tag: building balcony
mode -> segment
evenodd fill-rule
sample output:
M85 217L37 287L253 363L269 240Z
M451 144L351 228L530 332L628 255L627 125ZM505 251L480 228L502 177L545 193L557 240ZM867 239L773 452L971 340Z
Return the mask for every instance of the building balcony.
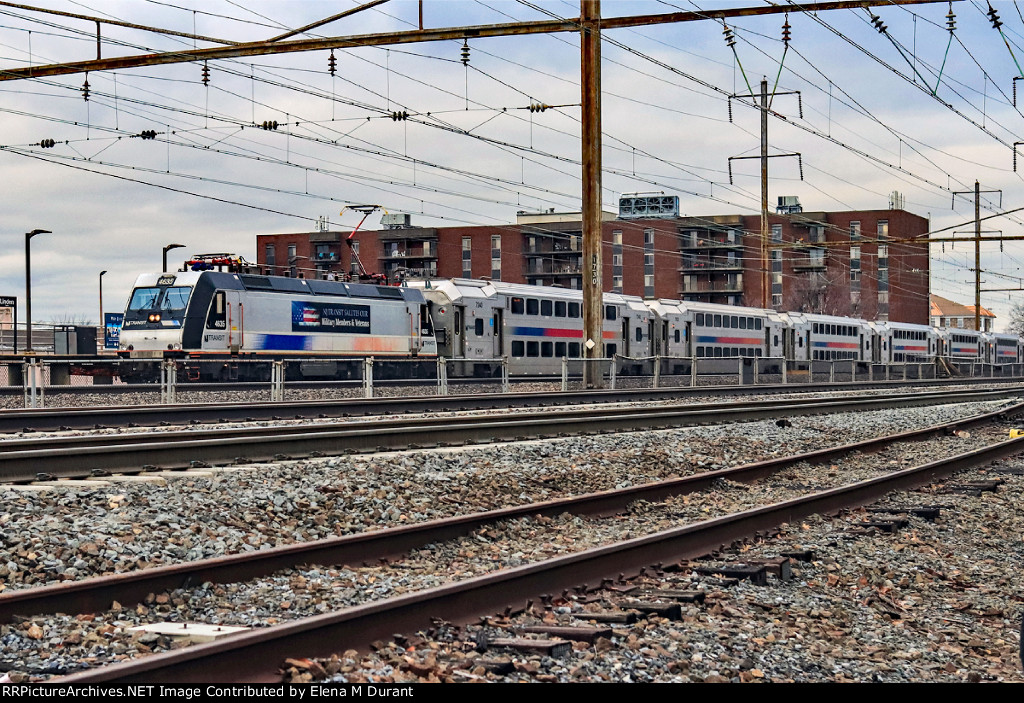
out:
M717 294L735 294L743 292L743 280L733 281L720 281L707 283L701 282L696 285L685 286L682 292L683 296Z
M437 256L436 252L424 253L426 252L400 252L384 253L379 260L385 261L432 260L436 260Z
M793 269L796 271L826 271L826 261L822 258L813 258L799 257L792 260L791 264Z
M683 252L697 250L722 249L733 249L742 250L744 247L741 236L734 239L724 238L719 239L715 238L704 238L692 239L684 238L680 244L680 251Z
M549 277L567 277L582 276L582 269L579 267L566 267L564 268L556 268L548 270L528 270L523 274L526 278Z
M412 242L437 241L438 237L438 230L435 228L401 228L399 229L393 229L377 230L375 233L379 241L401 241Z
M678 269L679 272L700 274L701 273L714 273L732 271L743 271L743 263L739 260L732 261L726 260L694 260L688 261L684 259L681 265Z

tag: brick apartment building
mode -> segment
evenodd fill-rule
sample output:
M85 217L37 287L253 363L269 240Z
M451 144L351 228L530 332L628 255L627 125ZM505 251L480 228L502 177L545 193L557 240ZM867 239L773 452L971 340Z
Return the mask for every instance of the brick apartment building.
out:
M349 232L323 231L257 235L257 265L269 274L343 278L359 272L353 251L369 273L386 273L390 281L412 278L482 278L529 284L582 288L582 226L580 213L519 213L515 224L501 226L417 227L408 215L384 216L385 229L360 231L353 236L351 250L345 241ZM769 216L769 308L925 324L930 321L928 244L904 241L928 232L928 220L900 209L835 212L802 212L794 198L780 198L780 211ZM607 212L601 229L604 290L640 296L762 307L761 221L759 215L678 216L678 199L672 196L623 197L618 216Z

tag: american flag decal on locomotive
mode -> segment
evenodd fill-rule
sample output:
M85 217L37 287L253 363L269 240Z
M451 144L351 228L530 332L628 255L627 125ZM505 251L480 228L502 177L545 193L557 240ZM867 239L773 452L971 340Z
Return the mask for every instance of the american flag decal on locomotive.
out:
M304 327L315 327L319 325L320 321L320 315L318 310L311 305L295 302L297 303L293 303L292 316L293 326Z

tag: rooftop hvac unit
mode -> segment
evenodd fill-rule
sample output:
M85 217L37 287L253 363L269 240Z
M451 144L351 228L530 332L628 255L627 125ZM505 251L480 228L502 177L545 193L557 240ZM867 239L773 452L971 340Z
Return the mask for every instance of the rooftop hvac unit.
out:
M404 228L411 227L411 214L387 213L382 216L381 225L390 229Z
M777 212L781 214L785 214L802 213L802 206L800 205L798 196L779 196L778 201Z
M675 218L679 216L679 201L678 196L669 196L658 195L654 196L625 196L620 198L619 207L619 219L654 218Z

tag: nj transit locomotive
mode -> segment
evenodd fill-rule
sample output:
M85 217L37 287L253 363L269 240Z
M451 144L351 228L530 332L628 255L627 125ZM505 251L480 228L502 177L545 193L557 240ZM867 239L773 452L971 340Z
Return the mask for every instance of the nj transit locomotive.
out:
M559 373L562 359L582 357L582 293L576 290L464 279L424 281L401 287L212 271L187 271L139 276L127 306L120 341L120 356L133 359L184 358L203 380L261 378L269 374L268 366L230 363L244 359L316 358L328 361L296 366L298 377L330 377L353 374L354 365L335 362L373 357L385 365L386 375L424 373L424 365L396 363L386 367L387 360L428 359L438 356L463 361L453 372L489 376L498 368L485 360L507 357L511 374L519 375ZM1022 343L1016 336L928 326L670 300L646 300L633 296L609 293L604 295L601 357L619 356L621 373L640 373L647 369L640 360L652 356L670 357L681 373L683 358L767 357L811 361L847 360L878 363L925 362L939 360L1014 363L1022 359ZM140 366L135 378L155 373L152 366Z

